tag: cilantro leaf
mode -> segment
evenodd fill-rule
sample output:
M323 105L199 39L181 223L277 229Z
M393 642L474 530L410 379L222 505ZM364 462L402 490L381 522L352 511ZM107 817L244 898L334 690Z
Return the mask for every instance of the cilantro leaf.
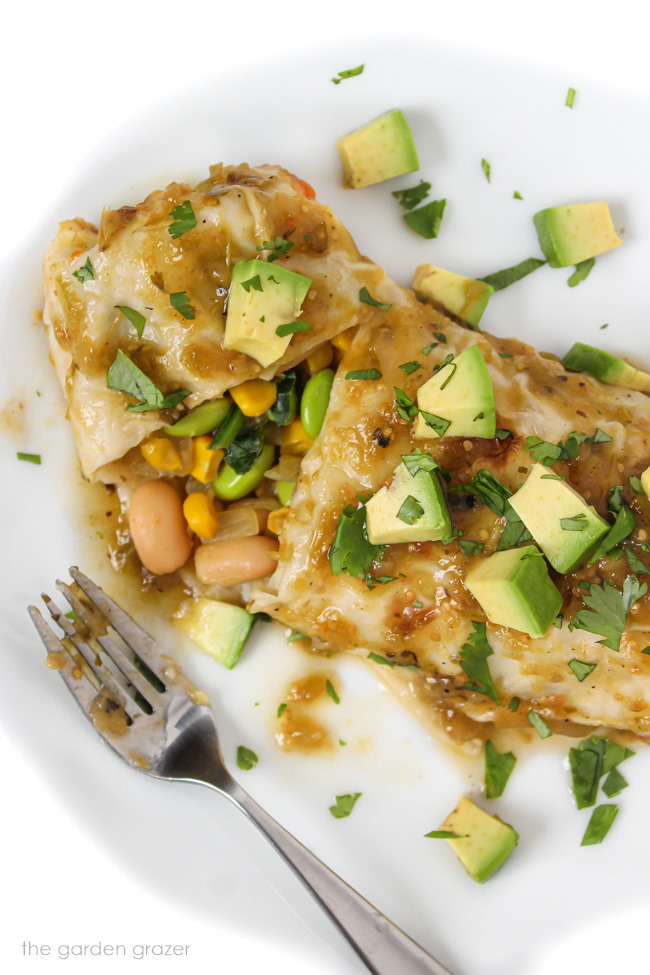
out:
M240 769L245 770L250 770L257 764L259 760L257 755L252 750L240 745L237 749L237 764Z
M629 536L634 530L636 526L636 519L632 511L626 507L621 507L616 516L615 522L608 532L601 540L587 564L591 566L601 558L605 556L623 540Z
M243 427L226 449L223 460L238 474L242 475L248 472L262 452L263 444L263 433L262 426L258 424L251 424Z
M189 391L180 389L166 395L146 375L122 350L118 350L114 361L107 373L106 381L107 387L130 396L139 401L137 404L128 404L125 410L139 413L162 409L170 409L190 395Z
M347 505L342 511L333 543L330 550L329 557L331 570L334 575L339 575L344 572L353 577L364 577L370 570L375 562L380 560L384 551L384 546L370 544L367 535L365 506Z
M41 465L41 455L39 454L33 453L17 452L16 456L18 460L31 463L37 465Z
M513 194L513 198L519 200L523 200L523 197L518 191L514 191Z
M378 308L385 311L389 310L391 307L391 303L382 303L372 297L366 287L362 287L359 292L359 301Z
M282 324L276 327L275 332L279 337L283 337L287 335L310 330L311 326L305 320Z
M630 485L635 493L645 494L642 484L640 477L636 475L630 475L629 480Z
M422 368L422 366L419 362L415 361L410 361L401 364L397 367L406 373L406 375L410 375L416 371Z
M628 787L628 782L616 768L614 768L609 773L602 786L602 790L609 799L620 794L624 789Z
M330 80L335 84L340 84L342 80L359 75L363 72L365 65L362 64L354 68L339 71L335 77Z
M432 239L437 237L444 212L446 204L446 199L441 199L430 203L403 215L404 221L415 231L421 236L426 239Z
M610 487L608 491L607 502L607 507L610 512L615 515L620 511L623 505L623 496L624 486L621 484Z
M250 293L251 289L260 292L264 291L259 273L246 280L241 282L241 287L248 293Z
M431 455L418 448L408 455L401 455L401 460L411 476L415 476L418 472L423 471L429 472L435 469L439 466Z
M633 573L641 573L650 574L650 570L640 558L626 545L623 550L627 561Z
M82 267L73 272L73 276L83 283L94 278L95 276L93 267L89 257L88 258Z
M612 438L597 427L594 435L590 436L573 431L567 437L565 441L559 441L554 445L535 436L529 436L525 438L525 447L536 462L541 463L545 466L551 466L558 461L568 461L578 458L581 446L586 443L591 444L610 442Z
M443 437L445 433L451 424L451 421L447 419L423 410L419 410L427 425L433 429L438 435L439 437Z
M408 495L397 512L396 517L407 525L412 525L421 518L424 513L424 509L422 505L417 499L410 495Z
M568 287L574 287L583 281L588 276L595 264L595 258L592 257L579 263L567 281Z
M513 752L500 753L488 738L485 744L485 775L486 797L491 799L500 797L503 793L506 785L516 763L516 757Z
M467 834L458 834L452 831L446 830L433 830L426 834L424 834L426 838L435 838L450 839L467 838Z
M120 311L128 320L133 326L139 338L141 339L146 321L145 316L130 307L122 305L115 305L114 307Z
M431 184L422 180L421 179L419 184L413 187L397 190L392 192L393 197L397 199L400 205L407 210L411 210L419 203L427 197L431 188Z
M595 804L601 777L609 773L621 763L634 755L632 751L616 744L603 737L592 736L580 742L578 746L569 750L569 759L572 782L572 789L578 809L586 808Z
M484 544L476 541L468 540L459 540L459 545L465 556L470 557L483 553L484 549Z
M580 661L574 658L568 662L568 666L572 671L581 684L585 679L595 668L597 664L588 663Z
M488 183L492 182L491 181L491 167L489 162L485 158L481 158L481 167Z
M497 547L498 551L529 541L532 537L519 517L508 501L513 493L486 469L481 468L467 484L458 486L455 490L470 494L476 497L484 503L497 515L506 519L506 523Z
M516 713L518 710L520 702L520 697L513 697L507 706L507 707L512 713Z
M277 394L275 402L266 413L267 417L278 426L287 426L295 417L297 410L297 394L295 389L297 378L296 370L289 370L285 373L275 377Z
M490 286L496 291L501 290L507 287L531 273L538 268L546 264L545 260L534 258L529 258L516 265L488 275L478 279L480 281Z
M371 651L367 656L368 659L378 664L394 667L400 667L406 669L417 670L418 668L416 664L409 664L396 660L391 659Z
M602 843L610 829L618 813L618 806L611 804L604 804L595 808L590 818L581 842L581 846L594 845Z
M535 711L531 709L527 714L527 719L541 739L545 739L553 735L543 718Z
M181 204L174 206L169 215L174 219L168 228L169 235L174 239L176 239L190 230L197 226L197 220L193 208L190 201L186 200Z
M295 243L280 236L276 236L275 241L263 241L262 246L256 248L258 251L269 250L270 252L267 258L267 262L272 263L292 249Z
M382 378L382 373L378 370L373 368L373 369L358 370L346 372L345 380L358 381L362 381L377 380Z
M335 704L340 705L340 698L330 680L326 680L326 691L328 695L333 701Z
M396 398L396 403L397 411L401 418L408 422L412 422L419 411L415 403L404 391L397 387L394 387Z
M579 628L603 637L598 643L608 647L616 652L620 651L620 640L626 625L627 617L631 605L647 593L647 583L640 584L636 576L630 575L625 580L622 592L606 579L601 587L595 584L589 584L589 594L583 597L585 604L590 608L580 610L570 625L572 629Z
M196 316L193 308L190 303L187 293L183 291L184 292L173 293L169 295L170 303L171 307L182 315L181 316L187 320L194 320Z
M499 696L488 666L487 660L493 653L486 636L486 623L471 621L474 631L462 646L459 655L459 664L468 678L468 682L463 687L491 698L495 703L500 704Z
M350 815L357 800L361 797L362 793L340 795L335 797L335 804L329 807L330 813L336 818L344 818Z

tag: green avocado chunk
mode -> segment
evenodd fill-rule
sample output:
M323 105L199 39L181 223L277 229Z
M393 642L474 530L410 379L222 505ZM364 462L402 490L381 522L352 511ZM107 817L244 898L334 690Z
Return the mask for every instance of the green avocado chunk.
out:
M421 264L416 269L413 281L413 288L419 299L426 301L432 301L441 305L449 312L467 322L472 328L476 328L494 290L490 285L429 264Z
M293 323L299 318L302 304L312 284L311 279L291 271L282 265L255 259L250 261L237 263L233 266L231 285L229 290L225 331L223 343L225 348L241 352L251 357L265 367L282 357L290 342L293 334L277 335L278 326Z
M544 465L534 464L527 479L520 489L509 499L512 507L519 516L555 570L563 574L571 572L588 557L611 527L583 497L564 480L559 480Z
M440 830L456 833L458 838L449 838L445 840L454 851L471 878L479 883L483 883L493 875L509 856L518 843L519 836L512 826L503 822L496 816L488 814L463 796L454 810L440 826Z
M496 423L494 393L489 373L479 347L475 345L466 349L436 372L417 392L418 408L435 417L434 422L419 413L415 422L414 436L421 439L432 439L442 436L451 436L493 438L496 432ZM437 424L442 419L443 425Z
M650 466L645 469L641 475L641 484L644 491L646 495L646 497L650 498Z
M403 462L395 470L391 485L382 487L366 504L367 532L369 541L374 545L423 541L433 541L450 538L452 533L451 518L440 479L436 471L418 471L415 475L410 474Z
M188 412L173 425L163 428L164 433L177 437L191 437L203 435L209 433L222 423L232 407L232 401L228 398L220 398L200 405Z
M400 110L393 110L385 113L338 140L337 145L343 167L345 185L352 188L360 188L417 170L419 163L411 132L408 123Z
M533 637L544 636L562 608L562 596L550 578L545 560L535 545L528 545L499 552L477 561L467 574L464 581L466 587L478 601L490 622L522 631Z
M542 250L550 266L556 268L575 265L615 248L623 244L614 228L607 203L602 201L558 206L544 209L536 213L533 218Z
M232 669L238 661L254 621L253 615L238 606L205 597L200 597L192 603L184 617L174 619L178 626L185 631L197 646L217 660L227 668Z
M622 359L605 351L587 344L576 342L562 360L564 367L572 371L585 372L606 383L613 384L637 390L643 392L650 392L650 374L637 369Z

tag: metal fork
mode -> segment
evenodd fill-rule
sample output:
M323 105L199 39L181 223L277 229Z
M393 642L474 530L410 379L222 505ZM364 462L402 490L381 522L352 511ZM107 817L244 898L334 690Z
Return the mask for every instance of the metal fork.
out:
M289 864L372 974L384 975L451 975L447 970L302 845L248 796L227 771L220 751L215 723L206 697L187 681L177 664L165 656L153 638L75 566L69 570L74 582L71 586L57 580L56 584L73 610L66 615L43 593L44 604L63 635L59 638L34 605L27 608L48 652L48 663L60 673L66 685L97 732L130 766L155 777L207 785L226 796L256 825Z

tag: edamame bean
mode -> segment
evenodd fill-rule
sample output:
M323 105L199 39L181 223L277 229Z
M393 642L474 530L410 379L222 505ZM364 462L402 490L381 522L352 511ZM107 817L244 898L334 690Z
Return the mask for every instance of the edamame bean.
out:
M128 518L130 531L136 551L143 565L155 575L163 575L174 571L184 565L191 553L192 543L188 534L180 496L168 481L154 480L143 483L134 491L129 508Z
M318 436L322 427L328 406L334 377L334 371L328 368L319 371L310 378L305 386L302 396L300 410L301 422L308 436L314 439Z
M222 463L217 476L213 483L214 491L217 497L225 501L232 501L240 499L251 493L260 483L266 471L273 465L275 453L273 445L265 444L260 455L246 473L240 475L228 464Z
M295 487L295 481L277 481L277 495L281 505L284 506L288 506Z
M223 398L204 403L193 409L171 426L163 428L165 433L177 437L193 437L203 435L210 432L222 423L232 407L231 399Z
M195 567L198 580L207 585L231 586L254 580L272 574L277 566L277 560L272 556L278 551L279 545L277 539L260 535L243 538L212 542L200 545L195 552Z

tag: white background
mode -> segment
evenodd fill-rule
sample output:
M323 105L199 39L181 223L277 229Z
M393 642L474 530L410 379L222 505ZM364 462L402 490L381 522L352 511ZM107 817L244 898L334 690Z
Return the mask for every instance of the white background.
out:
M112 0L104 3L14 3L3 16L0 86L2 93L2 223L0 259L8 258L36 220L43 202L69 191L85 154L125 119L178 88L275 54L280 65L305 43L358 39L360 51L365 37L419 33L466 49L468 60L476 50L516 55L566 71L598 77L620 88L649 90L645 31L638 3L545 2L538 4L507 2L419 3L409 0L395 4L330 0L321 4L247 0L238 4L206 0L163 2ZM119 963L133 969L195 971L311 975L332 971L314 936L306 935L298 945L226 933L181 914L116 868L57 804L14 745L0 737L4 797L0 811L2 853L0 963L5 971L26 973L68 968L96 972L115 964L108 959L63 961L20 957L22 940L51 945L85 942L192 944L188 958ZM614 915L599 931L604 947L593 973L632 970L646 920L634 914ZM539 975L582 972L582 942L567 940L540 959ZM604 877L602 896L613 894ZM534 886L522 895L534 901ZM236 98L236 92L224 90L224 98ZM333 72L348 65L332 64Z

